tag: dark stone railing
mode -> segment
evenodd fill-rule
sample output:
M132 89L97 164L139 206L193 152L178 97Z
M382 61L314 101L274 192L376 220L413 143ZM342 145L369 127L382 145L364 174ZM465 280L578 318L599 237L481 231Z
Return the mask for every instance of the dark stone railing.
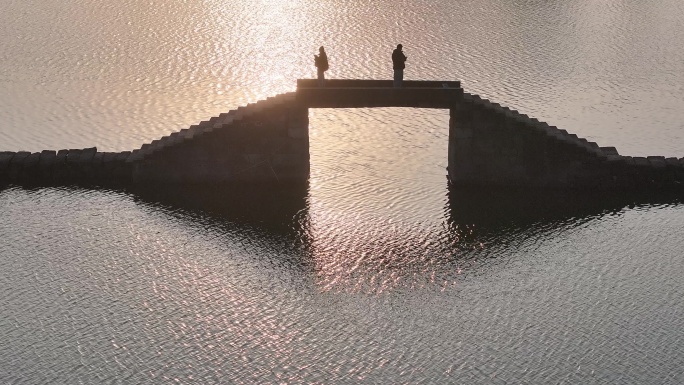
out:
M359 108L382 107L405 107L450 109L457 102L458 96L464 94L459 81L404 81L401 88L393 88L393 82L388 80L326 80L324 87L319 87L316 81L311 79L298 79L297 102L310 108Z

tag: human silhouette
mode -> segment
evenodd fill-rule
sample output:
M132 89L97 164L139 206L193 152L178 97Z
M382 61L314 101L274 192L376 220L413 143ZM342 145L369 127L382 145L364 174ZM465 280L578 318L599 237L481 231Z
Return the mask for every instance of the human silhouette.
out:
M318 83L319 87L324 87L325 76L324 73L328 70L329 66L327 55L322 45L319 49L319 55L314 55L315 59L315 65L317 69L317 75Z
M396 48L392 54L393 67L394 71L394 84L393 82L395 88L399 88L402 86L403 76L403 72L405 68L405 62L407 59L402 50L402 45L398 44Z

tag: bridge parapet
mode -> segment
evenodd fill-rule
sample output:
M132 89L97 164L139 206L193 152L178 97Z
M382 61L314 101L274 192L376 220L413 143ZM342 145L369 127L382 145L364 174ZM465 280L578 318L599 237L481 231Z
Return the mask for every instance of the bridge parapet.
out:
M394 107L435 108L446 109L451 108L457 101L458 96L463 94L463 90L460 86L460 81L404 81L401 88L394 88L392 80L370 80L336 79L326 80L324 87L320 87L315 79L298 79L297 84L297 102L310 108L351 108Z

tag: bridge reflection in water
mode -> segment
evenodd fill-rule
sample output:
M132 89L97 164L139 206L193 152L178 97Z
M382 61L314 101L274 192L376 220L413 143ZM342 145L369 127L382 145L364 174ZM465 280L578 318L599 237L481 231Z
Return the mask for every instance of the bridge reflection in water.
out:
M364 291L386 290L390 287L375 278L382 276L388 279L390 275L403 278L393 286L411 284L428 279L424 269L430 268L448 275L460 270L495 263L487 248L502 249L526 239L544 239L604 217L618 215L626 208L642 206L678 204L682 201L676 194L651 194L639 193L598 195L589 197L585 194L560 192L543 194L532 191L510 191L490 189L449 189L443 217L422 225L430 227L410 233L411 224L399 224L399 232L390 235L391 229L383 229L384 223L362 222L371 230L365 231L340 226L355 234L330 234L329 225L339 231L339 224L332 224L320 219L326 214L311 211L311 195L306 184L286 186L281 185L264 187L212 189L200 186L189 186L167 189L138 189L131 191L140 204L157 208L194 227L213 228L212 232L242 238L248 235L246 242L264 245L270 258L284 258L283 263L322 287L336 286L336 290L359 289L359 281ZM360 253L365 254L363 267L355 266ZM353 239L358 234L366 234L365 238Z

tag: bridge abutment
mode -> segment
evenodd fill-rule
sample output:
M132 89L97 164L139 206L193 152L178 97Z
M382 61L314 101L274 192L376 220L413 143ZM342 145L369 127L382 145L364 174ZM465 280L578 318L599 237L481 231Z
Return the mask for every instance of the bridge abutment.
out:
M132 176L135 183L201 183L288 182L307 181L309 173L309 163L308 108L297 103L291 98L274 99L248 106L231 116L202 124L194 128L195 132L176 142L170 141L166 147L162 143L156 151L151 151L135 163Z
M477 185L484 186L553 188L567 188L588 187L602 184L610 178L610 172L605 163L607 157L596 144L577 138L553 127L481 98L476 95L465 94L450 110L448 164L448 175L452 185L469 186Z

